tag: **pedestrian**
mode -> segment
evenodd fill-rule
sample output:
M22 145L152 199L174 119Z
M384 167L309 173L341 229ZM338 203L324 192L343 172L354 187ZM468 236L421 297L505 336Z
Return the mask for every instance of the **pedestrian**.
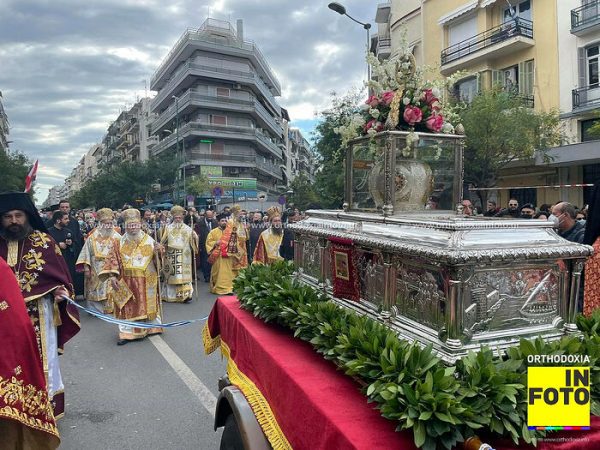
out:
M173 217L173 222L166 227L163 234L160 243L165 246L165 288L162 293L162 299L167 302L189 303L193 297L193 270L194 262L198 249L198 238L195 232L187 225L183 222L186 215L185 209L180 206L175 206L170 210Z
M511 198L508 203L508 207L507 208L502 210L496 214L496 217L507 217L518 218L520 214L519 207L519 203L517 199Z
M58 210L53 213L53 225L48 230L49 233L58 245L69 270L72 280L75 280L76 269L75 267L77 259L75 246L72 232L68 225L71 220L66 212Z
M0 258L0 291L2 296L0 300L0 363L0 394L0 448L14 450L53 450L59 446L59 434L48 394L44 371L38 348L38 344L33 326L28 314L22 294L14 274L3 258Z
M203 218L200 219L195 225L195 230L198 236L199 244L199 250L198 265L202 274L204 281L208 283L210 281L211 271L211 266L208 262L208 254L206 248L206 241L209 234L213 229L218 228L218 223L214 218L214 211L210 210L206 210Z
M71 209L69 201L65 200L61 200L59 203L59 210L62 211L68 215L69 219L66 227L70 230L72 243L69 250L72 254L74 258L74 261L76 261L83 246L83 236L77 217L71 214ZM76 298L83 299L84 287L83 273L72 272L73 282Z
M115 230L113 219L113 211L108 208L103 208L97 211L98 225L86 240L76 263L76 270L84 272L85 286L85 296L88 306L103 313L113 314L113 305L108 299L109 282L107 276L111 273L118 274L118 269L109 265L109 258L113 257L118 248L121 235Z
M499 211L499 209L497 206L496 201L492 200L488 200L486 204L486 210L483 214L484 217L493 217L497 215Z
M75 307L64 302L62 297L72 295L72 284L69 270L55 241L47 232L46 228L28 194L15 192L0 194L0 255L12 270L19 284L30 319L34 325L42 362L46 372L46 380L49 398L53 405L55 418L61 417L64 412L64 387L57 354L62 350L65 343L79 331L79 318Z
M158 271L155 255L155 251L161 251L161 246L155 240L141 229L142 221L140 213L137 209L130 208L122 212L125 229L124 235L120 237L119 248L119 254L110 258L112 265L106 269L111 271L110 279L109 298L114 304L114 314L117 319L142 322L148 322L158 325L148 329L125 325L119 325L119 339L116 345L124 345L133 340L142 339L149 335L162 333L161 322Z
M562 202L557 204L553 208L551 217L558 229L558 234L563 238L569 241L577 243L583 243L585 227L581 222L576 221L576 211L574 206L567 202Z
M221 295L233 293L233 282L238 272L234 268L234 263L239 257L237 234L232 232L225 234L228 227L228 216L224 213L217 215L218 226L209 233L206 240L206 250L209 255L208 261L211 265L210 289L212 293Z

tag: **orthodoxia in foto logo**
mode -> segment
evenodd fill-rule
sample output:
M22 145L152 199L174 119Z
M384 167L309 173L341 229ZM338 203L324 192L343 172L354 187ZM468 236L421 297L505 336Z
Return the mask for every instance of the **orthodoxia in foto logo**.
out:
M529 367L527 376L528 380L528 427L542 428L547 427L590 427L590 367Z

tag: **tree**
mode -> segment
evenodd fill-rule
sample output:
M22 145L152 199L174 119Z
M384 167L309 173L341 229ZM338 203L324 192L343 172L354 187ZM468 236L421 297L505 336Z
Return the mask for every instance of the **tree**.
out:
M475 97L470 105L465 108L460 114L465 131L464 177L465 183L470 183L477 187L496 187L499 172L511 162L517 160L527 160L533 158L535 151L541 151L544 155L547 149L560 144L561 135L557 111L539 112L523 106L523 101L518 95L497 89L484 91ZM483 206L487 200L487 191L477 191Z
M29 158L20 152L9 152L5 153L0 151L0 180L0 192L15 191L24 191L25 187L25 180L27 175L33 164Z
M192 177L187 183L186 188L187 192L195 196L199 196L209 191L210 187L207 177L204 175L198 175Z
M304 173L294 178L290 186L293 192L293 200L294 206L302 210L308 209L314 205L320 203L318 196L312 183Z
M345 150L342 146L341 136L335 131L338 127L343 126L351 115L357 112L359 103L364 93L358 90L352 90L340 98L334 91L331 95L331 107L319 113L320 121L316 126L313 134L314 148L319 156L321 166L316 176L316 180L314 189L317 195L318 201L323 208L341 208L344 200L344 166Z

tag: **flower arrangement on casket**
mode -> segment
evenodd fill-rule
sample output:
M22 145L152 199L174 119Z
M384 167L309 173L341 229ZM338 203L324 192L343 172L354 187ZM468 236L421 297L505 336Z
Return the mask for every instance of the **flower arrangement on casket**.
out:
M384 62L379 61L375 55L369 54L366 59L372 68L373 79L368 82L370 95L357 112L348 118L345 124L337 128L336 132L341 135L343 146L356 137L367 135L373 136L381 131L396 130L412 132L426 132L433 133L462 134L464 131L454 107L447 102L445 98L457 79L465 75L461 72L445 79L430 81L424 79L424 74L432 69L425 67L417 67L414 57L406 45L397 57Z

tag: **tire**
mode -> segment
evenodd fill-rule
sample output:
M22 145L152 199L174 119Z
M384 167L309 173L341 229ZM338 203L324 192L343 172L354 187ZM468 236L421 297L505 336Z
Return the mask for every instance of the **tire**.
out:
M229 414L225 422L223 433L221 439L220 446L220 450L245 450L240 432L237 423L233 414Z

